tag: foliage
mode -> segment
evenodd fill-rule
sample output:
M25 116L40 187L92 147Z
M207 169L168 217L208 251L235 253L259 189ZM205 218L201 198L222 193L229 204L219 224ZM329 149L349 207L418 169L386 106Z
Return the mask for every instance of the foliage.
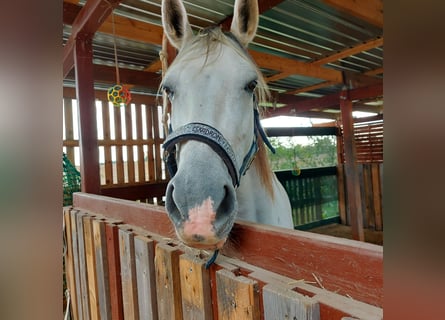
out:
M331 166L337 165L337 150L335 137L331 136L316 136L312 137L308 137L309 144L305 145L296 143L291 137L285 138L281 138L271 137L270 140L276 151L274 155L269 150L269 157L271 164L272 170L293 170L297 168L301 169L306 168L311 168Z

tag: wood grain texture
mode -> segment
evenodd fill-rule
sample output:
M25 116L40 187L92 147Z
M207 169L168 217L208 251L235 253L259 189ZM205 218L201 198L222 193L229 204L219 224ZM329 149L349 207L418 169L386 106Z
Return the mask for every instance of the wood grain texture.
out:
M105 225L105 221L97 219L94 219L92 227L93 227L94 249L95 253L96 269L96 274L98 294L99 310L100 319L107 320L111 319L111 314L110 293L109 281L107 249L106 236Z
M254 280L241 276L237 277L231 272L222 268L216 272L218 312L218 319L223 320L236 320L259 319L260 315L259 298L259 292L258 283Z
M136 266L137 285L139 309L139 316L140 320L158 320L158 313L156 289L156 273L154 263L154 258L155 254L154 249L154 241L146 237L138 235L134 239Z
M96 262L95 253L93 233L92 223L93 217L89 215L85 215L83 218L84 236L85 250L85 254L87 270L88 291L90 311L90 316L92 320L100 320L99 309L99 304L97 282Z
M177 249L167 244L159 243L156 245L155 256L156 282L158 307L158 318L164 320L182 320L182 304L179 265L179 255L182 253Z
M109 223L107 222L105 226L106 237L107 243L107 248L108 268L110 293L111 315L112 320L118 320L123 319L123 307L122 290L121 269L120 265L119 244L119 239L118 226L114 223Z
M264 320L288 319L309 320L319 320L320 316L319 305L317 301L289 289L281 285L269 284L263 287Z
M182 300L183 318L185 320L209 320L213 319L212 310L211 292L209 270L205 268L205 261L195 256L184 254L179 258Z
M79 262L80 287L81 299L82 307L83 319L90 319L89 296L86 258L85 247L84 234L83 217L87 213L80 212L75 215L75 217L77 228L77 239Z
M83 305L81 283L81 275L79 253L78 235L77 226L77 215L79 211L74 209L70 211L71 225L72 240L73 252L74 276L76 284L76 292L72 294L76 294L78 319L84 319L83 312Z
M122 285L123 307L124 318L138 320L139 318L137 292L136 269L135 264L134 241L134 234L129 230L123 228L119 228L119 248L120 252L121 274Z
M65 234L64 234L66 242L65 261L65 271L67 282L67 288L68 288L72 304L71 305L71 309L74 319L79 319L77 295L76 292L76 274L74 264L73 236L71 224L71 214L70 216L71 208L65 208L63 214L64 214Z

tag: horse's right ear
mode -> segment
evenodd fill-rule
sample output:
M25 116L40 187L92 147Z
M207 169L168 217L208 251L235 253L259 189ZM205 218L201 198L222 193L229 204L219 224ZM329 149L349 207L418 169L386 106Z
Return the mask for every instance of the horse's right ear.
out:
M181 0L162 0L162 23L164 31L169 39L170 43L178 49L180 49L185 41L194 34L188 21L187 14L184 6Z

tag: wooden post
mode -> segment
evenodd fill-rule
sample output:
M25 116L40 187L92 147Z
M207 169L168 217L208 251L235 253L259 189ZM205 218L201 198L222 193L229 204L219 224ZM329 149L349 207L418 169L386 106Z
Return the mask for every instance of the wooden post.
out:
M350 221L352 229L352 237L356 240L364 241L363 220L361 206L361 199L359 181L356 165L356 155L354 135L352 112L352 102L348 95L348 90L344 87L340 96L340 105L343 128L344 149L345 157L345 175L347 195L348 206L350 213Z
M100 190L99 152L98 150L96 113L94 87L93 70L92 34L82 34L77 37L76 41L74 58L75 64L76 86L76 92L78 104L79 124L80 167L81 179L81 190L88 193L99 194Z
M218 319L225 320L247 320L260 319L259 292L258 282L252 279L247 278L243 276L236 276L228 270L223 269L216 272L217 293L218 309Z
M205 261L192 255L182 254L179 259L182 300L183 320L213 320L211 295L210 278L209 270L205 268Z

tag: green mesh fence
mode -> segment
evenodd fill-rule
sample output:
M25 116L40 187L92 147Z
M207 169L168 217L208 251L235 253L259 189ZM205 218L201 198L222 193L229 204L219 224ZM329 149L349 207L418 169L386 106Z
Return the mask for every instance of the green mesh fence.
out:
M77 192L81 191L81 178L80 174L75 167L68 158L64 152L63 155L63 205L65 206L72 205L72 200L73 202L72 196L73 192Z

